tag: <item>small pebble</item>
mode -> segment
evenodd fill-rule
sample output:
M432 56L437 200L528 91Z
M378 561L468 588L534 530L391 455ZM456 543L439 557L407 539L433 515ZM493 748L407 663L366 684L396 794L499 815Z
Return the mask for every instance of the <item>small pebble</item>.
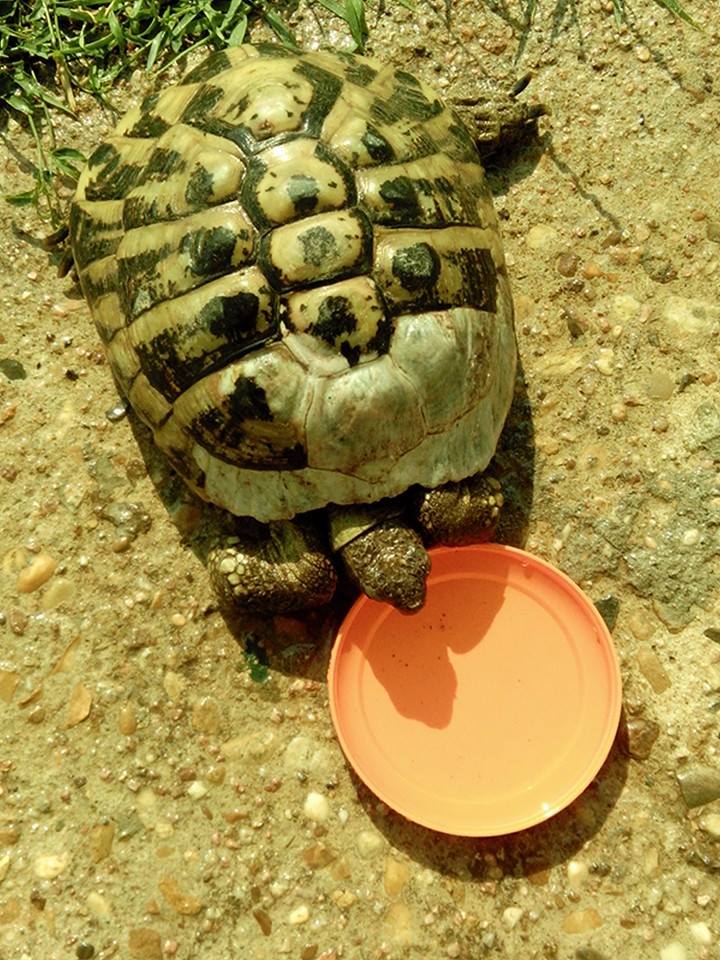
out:
M106 898L94 891L87 895L85 902L90 913L94 916L99 918L106 919L110 917L111 913L110 905Z
M395 898L400 894L410 878L410 872L407 865L389 857L386 862L383 881L386 894L391 898Z
M136 732L137 726L137 722L134 705L132 704L125 704L120 710L118 717L118 728L121 733L126 736L130 736Z
M715 839L720 841L720 814L708 814L699 821L699 825L702 830L707 833Z
M162 960L162 941L159 933L151 928L133 928L128 931L128 945L130 956L135 960Z
M293 925L299 925L308 921L310 915L308 907L305 905L301 905L291 910L288 916L288 922Z
M504 926L508 929L512 929L517 925L524 913L524 909L517 907L508 907L503 911L502 920Z
M183 892L178 886L174 878L170 877L165 877L158 882L158 887L169 906L179 914L185 916L193 916L199 913L203 908L204 904L202 900L192 895Z
M197 800L203 798L208 793L208 789L202 781L196 780L189 785L187 792L191 798Z
M671 397L675 389L675 383L672 377L666 371L660 370L655 370L651 372L647 382L646 389L648 397L652 399L666 400Z
M90 831L89 840L90 855L93 863L98 863L110 855L115 834L115 826L111 823L93 825Z
M365 830L359 833L356 840L357 849L360 855L363 859L370 859L376 855L383 849L384 843L382 836L377 831Z
M679 941L673 941L660 950L660 960L687 960L687 953L684 946Z
M17 672L0 669L0 700L9 704L12 700L15 691L20 681L21 677Z
M33 869L35 876L41 879L54 879L59 876L67 867L70 861L69 853L40 855L36 858L33 864Z
M221 712L218 702L212 698L204 695L193 703L191 720L193 728L198 732L213 735L218 733L220 729L221 717Z
M628 720L626 741L623 745L624 752L635 759L643 760L648 759L660 731L659 725L653 721L642 717L633 717Z
M614 352L612 348L604 348L600 350L600 355L594 362L595 367L603 376L609 376L613 373L614 367Z
M253 916L257 922L264 936L270 936L272 932L272 919L266 911L260 908L253 909Z
M600 614L609 630L613 630L616 624L620 608L620 600L612 594L595 601L595 606Z
M303 861L312 869L320 869L327 866L336 860L337 854L323 843L317 843L303 851Z
M705 922L699 921L701 922L690 923L690 931L694 940L704 946L709 946L713 941L713 933Z
M316 740L301 734L292 738L285 749L283 760L285 767L292 772L323 772L330 769L330 755L327 749L319 744Z
M688 808L692 808L706 804L720 798L720 769L707 766L694 766L682 770L675 775L679 784L683 799Z
M563 920L562 929L567 933L576 934L585 932L601 926L603 922L598 912L593 908L574 911L567 914Z
M415 934L412 914L409 907L405 903L395 902L389 908L384 918L384 923L392 940L400 947L409 946L415 940Z
M185 685L185 679L179 674L173 671L167 671L163 678L163 686L168 696L173 702L177 702L181 699Z
M21 831L19 825L13 822L7 823L0 822L0 846L8 846L13 845L18 842L21 836Z
M91 960L95 955L95 948L92 944L82 941L76 946L76 957L80 960Z
M4 855L0 857L0 884L4 880L8 873L11 861L9 853Z
M705 346L720 328L720 306L701 300L672 295L667 298L660 312L659 322L669 344L685 354L689 346Z
M329 803L327 799L324 795L317 792L310 792L307 796L303 806L303 812L306 817L311 820L319 823L324 821L328 818L330 811Z
M43 595L40 606L42 610L47 611L58 607L70 599L75 592L73 584L68 580L64 578L56 578Z
M559 239L559 234L557 230L549 225L543 224L536 224L529 229L525 238L527 246L533 250L547 250L555 246Z
M0 373L4 374L8 379L13 381L18 380L23 380L27 378L27 373L25 368L22 363L11 358L2 358L0 361Z
M23 635L28 623L28 618L20 609L12 608L8 616L8 623L12 632L16 635L19 636Z
M610 309L610 316L613 322L617 324L631 324L636 322L642 306L640 302L636 298L629 294L620 294L612 298Z
M105 411L105 415L106 419L111 422L118 422L126 416L129 408L126 403L119 403Z
M17 580L16 588L19 593L29 593L35 591L51 578L57 567L57 562L49 555L45 553L40 553L32 560L31 564L20 571Z
M574 254L564 253L559 256L556 262L556 269L559 274L566 277L571 277L575 275L577 271L579 263L579 258Z
M589 877L589 868L585 862L574 860L568 862L566 870L570 886L576 889L582 887Z
M659 694L670 688L671 682L659 659L652 649L646 646L642 646L638 649L637 658L638 665L643 675L650 684L655 693Z
M599 265L593 261L588 261L583 268L583 275L588 279L593 279L602 276L603 272Z
M635 54L637 59L641 62L646 62L650 61L651 57L651 52L647 46L643 45L638 45L635 49Z

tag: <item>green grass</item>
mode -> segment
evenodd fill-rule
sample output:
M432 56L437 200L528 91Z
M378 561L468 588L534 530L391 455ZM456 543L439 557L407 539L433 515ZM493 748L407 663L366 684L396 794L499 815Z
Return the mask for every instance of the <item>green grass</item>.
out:
M190 51L201 46L224 47L243 43L250 19L264 19L282 43L294 49L298 44L286 20L300 0L94 0L0 0L0 132L10 115L28 127L35 142L34 188L5 199L16 205L33 205L56 224L64 218L55 188L59 181L71 187L85 159L76 149L56 143L51 111L62 111L74 117L78 90L85 90L104 102L115 80L139 67L160 74ZM368 38L366 11L379 12L391 1L414 10L413 0L304 0L324 8L344 20L356 50L362 51ZM653 0L678 17L697 27L677 0ZM543 0L517 0L525 5L525 18L529 25ZM613 0L617 21L625 20L625 0Z
M75 0L0 0L0 130L9 115L28 126L37 147L33 189L5 198L14 205L35 205L55 223L63 216L54 188L58 179L73 183L85 159L77 150L56 144L51 111L56 109L74 116L78 89L89 92L102 101L116 80L137 67L160 74L194 49L203 46L219 48L243 43L250 18L264 19L284 45L297 49L297 42L285 19L293 2L277 3L267 0L89 0L79 3ZM368 35L364 0L311 0L345 20L356 49L363 50ZM411 0L395 0L411 9Z

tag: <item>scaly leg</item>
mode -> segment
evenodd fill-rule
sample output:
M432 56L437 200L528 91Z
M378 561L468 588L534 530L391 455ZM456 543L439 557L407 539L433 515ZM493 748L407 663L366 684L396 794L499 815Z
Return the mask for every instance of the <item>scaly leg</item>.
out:
M330 600L334 592L337 578L333 564L312 524L308 520L274 521L265 525L252 521L244 522L245 530L240 534L223 537L210 551L207 564L212 583L221 600L230 606L249 612L272 614L295 611L320 606Z

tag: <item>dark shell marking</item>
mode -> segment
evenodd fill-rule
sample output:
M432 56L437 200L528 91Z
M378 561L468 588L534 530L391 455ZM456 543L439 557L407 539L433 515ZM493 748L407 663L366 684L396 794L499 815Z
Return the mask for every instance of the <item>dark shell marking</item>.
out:
M328 501L370 500L411 483L437 481L435 466L422 466L438 456L434 435L453 430L446 474L465 472L472 431L500 428L514 370L511 307L496 219L473 141L455 114L415 76L355 55L315 52L296 55L272 45L235 47L212 55L176 85L146 98L91 155L71 210L71 237L81 282L119 384L179 471L199 493L239 513L283 517ZM376 484L404 457L409 465L383 487ZM429 374L447 381L443 399L425 379ZM433 360L429 363L415 345L420 329ZM488 394L487 408L473 426L468 418ZM360 426L370 418L379 424L366 441ZM276 472L273 489L252 477ZM502 381L491 398L493 378Z

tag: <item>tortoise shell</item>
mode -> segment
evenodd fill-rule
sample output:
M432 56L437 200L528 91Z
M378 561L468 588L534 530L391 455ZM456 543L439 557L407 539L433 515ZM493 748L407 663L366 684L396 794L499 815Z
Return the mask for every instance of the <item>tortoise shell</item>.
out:
M432 487L483 470L493 454L512 395L516 355L511 300L496 216L473 139L454 112L413 75L361 56L317 51L294 54L274 45L242 46L215 53L176 85L144 98L93 153L80 179L71 211L71 241L80 280L119 386L179 473L198 494L233 513L268 521L335 503L371 502L418 484Z

